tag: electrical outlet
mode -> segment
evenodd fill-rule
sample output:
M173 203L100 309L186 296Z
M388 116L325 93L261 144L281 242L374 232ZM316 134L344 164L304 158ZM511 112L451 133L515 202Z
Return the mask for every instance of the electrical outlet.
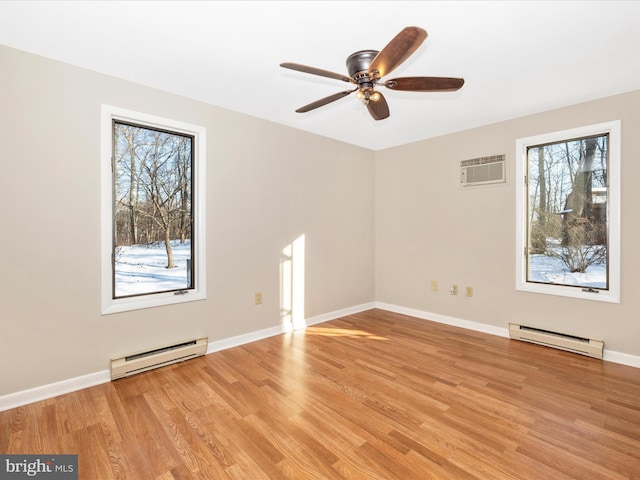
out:
M256 292L254 295L254 301L255 305L259 305L262 304L262 292Z
M454 285L451 286L450 290L450 294L453 295L457 295L458 291L458 286L454 284Z
M436 280L432 280L431 283L431 291L436 292L438 291L438 281Z
M473 295L473 287L467 286L466 289L466 296L468 297L472 297Z

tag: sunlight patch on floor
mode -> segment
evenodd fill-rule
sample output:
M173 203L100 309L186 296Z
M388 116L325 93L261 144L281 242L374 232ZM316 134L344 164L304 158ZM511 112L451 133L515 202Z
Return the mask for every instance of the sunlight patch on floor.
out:
M307 327L304 332L309 335L313 335L337 337L365 338L375 340L388 340L387 338L361 330L345 329L341 328L321 327Z

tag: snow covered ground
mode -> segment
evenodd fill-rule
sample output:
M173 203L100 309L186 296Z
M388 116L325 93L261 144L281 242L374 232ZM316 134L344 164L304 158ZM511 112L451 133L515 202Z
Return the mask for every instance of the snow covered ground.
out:
M542 255L532 255L530 269L530 281L560 284L596 288L606 288L607 273L605 265L592 265L583 273L570 273L565 265L559 259Z
M171 269L166 269L167 261L164 243L159 243L148 245L136 245L128 247L119 247L116 259L116 297L141 294L160 291L169 291L186 288L188 284L187 271L187 260L191 254L191 247L189 239L183 245L176 241L172 241L173 254L176 267ZM530 281L598 288L606 288L606 269L604 265L591 265L585 273L570 273L566 267L559 259L541 255L531 256Z
M188 239L183 245L176 241L171 241L175 268L167 269L167 257L164 242L147 245L136 245L118 248L116 256L116 297L163 291L169 291L187 288L188 284L187 269L187 260L191 255L191 245Z

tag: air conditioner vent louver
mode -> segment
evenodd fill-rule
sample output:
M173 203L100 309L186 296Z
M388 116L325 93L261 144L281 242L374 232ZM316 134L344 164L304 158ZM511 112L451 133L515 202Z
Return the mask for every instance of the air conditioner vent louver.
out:
M460 161L460 183L462 187L490 184L499 183L506 183L505 155L495 155L493 156L482 157Z
M555 348L596 358L603 359L603 352L604 344L601 340L596 340L559 333L511 323L509 325L509 332L510 338Z
M127 355L111 359L111 380L117 379L186 360L200 356L206 353L208 342L206 337L196 339L156 348L145 351L132 353Z

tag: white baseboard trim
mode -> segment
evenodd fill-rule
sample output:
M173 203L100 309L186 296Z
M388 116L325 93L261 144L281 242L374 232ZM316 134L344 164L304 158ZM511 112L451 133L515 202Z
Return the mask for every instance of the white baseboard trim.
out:
M638 368L640 368L640 356L636 356L619 352L608 350L605 348L603 352L603 360L621 364Z
M284 333L289 331L282 325L276 327L272 327L216 341L209 342L206 354L208 354L260 340ZM349 315L365 311L374 308L373 302L327 313L305 319L303 328L309 326L343 317Z
M413 317L503 337L509 337L508 328L498 327L481 323L381 302L371 302L323 314L305 319L305 325L309 326L329 321L375 308L406 315ZM110 382L110 370L101 371L5 395L0 397L0 411L7 410L104 383ZM210 342L207 349L208 354L249 343L280 334L285 333L284 326L276 326L216 341ZM603 360L630 366L640 368L640 357L632 355L605 349Z
M380 302L375 302L375 308L377 308L422 319L459 327L503 337L509 337L509 332L508 327L504 328L442 315ZM604 349L603 356L603 360L638 368L640 368L640 356L633 355Z
M329 313L316 316L306 319L306 326L309 326L329 321L350 315L362 312L376 308L374 301L369 303L363 304L355 306L340 310L334 311Z
M504 328L457 318L399 306L390 304L376 302L376 308L410 316L425 320L431 320L435 322L463 328L503 337L509 337L509 333L508 328Z
M0 397L0 411L4 411L86 388L110 381L110 370L102 371L80 376L65 380L5 395ZM249 343L280 334L285 332L284 326L276 326L208 343L206 355L208 354ZM368 303L304 319L307 326L328 321L374 308L374 303Z
M282 327L278 326L247 333L232 337L215 341L209 342L206 353L207 355L213 353L231 348L249 343L263 339L283 333L284 331Z
M102 371L80 376L57 382L2 396L0 396L0 411L7 410L50 398L108 382L110 381L110 374L109 370Z

